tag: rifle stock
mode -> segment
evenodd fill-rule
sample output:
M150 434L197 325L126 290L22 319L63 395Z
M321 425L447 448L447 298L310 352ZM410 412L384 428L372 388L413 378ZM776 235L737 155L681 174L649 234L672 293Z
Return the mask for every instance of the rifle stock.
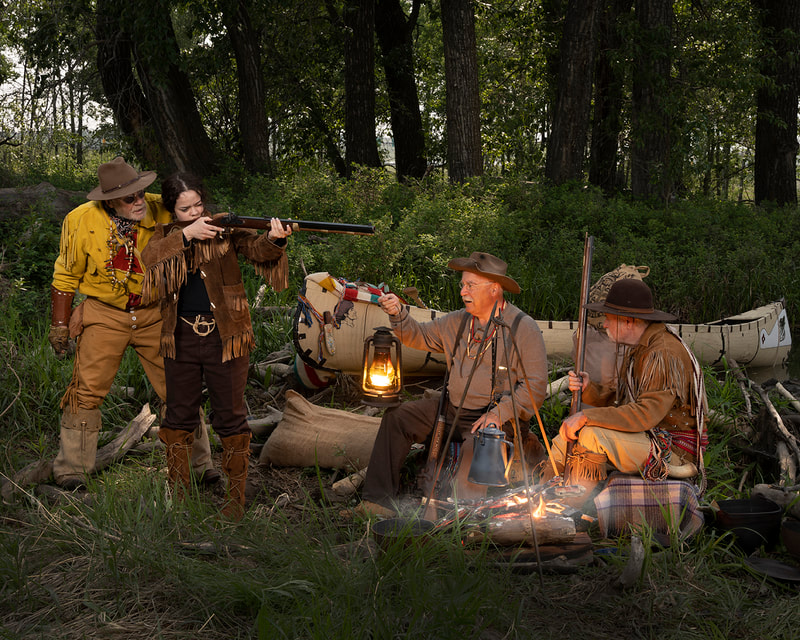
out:
M283 226L291 226L293 231L311 231L358 235L371 235L375 233L374 225L299 220L291 219L279 219ZM223 228L237 228L270 230L271 223L269 218L249 217L244 217L231 213L223 213L212 216L212 223L216 226Z

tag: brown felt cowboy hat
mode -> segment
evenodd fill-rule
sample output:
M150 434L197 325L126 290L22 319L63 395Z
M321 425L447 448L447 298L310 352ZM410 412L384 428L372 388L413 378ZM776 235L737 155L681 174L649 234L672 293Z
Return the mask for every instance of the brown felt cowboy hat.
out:
M507 267L507 263L500 259L490 254L482 252L474 252L467 258L460 258L452 259L448 264L448 268L457 271L465 271L477 274L499 283L503 289L511 293L520 293L521 290L518 284L510 277L506 275Z
M98 167L99 186L87 194L86 199L100 201L111 200L129 195L144 189L154 182L156 178L156 172L152 171L139 172L124 161L124 157L118 157L113 160Z
M676 320L676 316L653 308L652 292L646 283L636 278L619 279L611 286L604 302L587 303L584 307L588 310L614 315L639 318L651 321L667 322Z

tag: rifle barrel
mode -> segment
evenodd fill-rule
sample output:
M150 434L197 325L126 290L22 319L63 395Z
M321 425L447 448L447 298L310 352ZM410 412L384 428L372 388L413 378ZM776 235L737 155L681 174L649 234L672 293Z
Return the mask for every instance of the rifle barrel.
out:
M280 219L282 226L290 225L294 231L312 231L359 235L371 235L375 233L374 225L301 220L291 219ZM244 217L229 213L212 217L213 224L220 227L234 227L256 229L270 229L270 218Z
M586 233L585 240L579 311L579 318L576 336L576 347L575 370L578 375L582 374L585 358L585 336L587 327L588 313L585 306L588 302L591 279L591 271L594 243L594 238ZM581 389L573 393L571 413L575 413L581 410L582 398Z

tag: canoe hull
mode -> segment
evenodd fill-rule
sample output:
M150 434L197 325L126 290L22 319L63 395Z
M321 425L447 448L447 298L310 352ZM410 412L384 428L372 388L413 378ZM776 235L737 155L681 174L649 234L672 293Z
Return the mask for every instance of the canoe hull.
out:
M376 327L389 326L389 319L376 302L377 294L358 284L358 299L344 300L346 288L353 289L355 285L321 272L307 275L294 317L293 338L297 353L296 371L306 386L320 386L340 373L360 376L363 358L364 340L373 334ZM762 368L780 366L787 358L792 344L787 314L783 301L777 301L748 312L706 324L672 324L703 365L720 366L724 357L733 358L742 366ZM573 337L578 322L536 320L543 334L548 358L554 361L572 361ZM403 369L406 376L426 376L443 374L445 367L443 355L403 347ZM446 312L409 306L409 312L419 322L426 322Z

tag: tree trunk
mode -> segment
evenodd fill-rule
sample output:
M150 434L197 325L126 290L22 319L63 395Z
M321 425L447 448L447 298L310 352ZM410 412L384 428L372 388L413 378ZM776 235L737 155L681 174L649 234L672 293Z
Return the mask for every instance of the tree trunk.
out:
M671 88L670 73L672 56L671 44L673 13L671 0L636 0L635 9L640 31L639 54L635 62L632 98L631 188L634 195L641 197L656 197L666 202L672 194L673 182L670 153L671 149L669 102Z
M223 18L236 61L236 66L239 94L239 126L244 164L249 171L255 173L269 173L271 164L269 150L270 136L265 101L266 92L262 70L262 52L259 40L261 35L253 27L250 17L250 7L247 0L235 0L223 6Z
M589 182L599 187L608 195L613 194L619 186L617 161L619 138L622 127L622 116L624 81L623 75L611 62L612 55L623 43L618 31L618 18L630 12L633 0L606 0L605 5L598 18L598 50L595 67L595 93L590 155Z
M202 124L188 77L179 67L180 52L175 35L168 6L161 0L141 1L142 12L148 17L148 36L138 33L133 45L136 52L136 70L149 104L167 172L186 171L202 176L214 173L216 166L212 144ZM153 38L159 39L161 55L166 57L158 62L152 58Z
M133 73L133 54L132 41L129 35L122 31L116 3L111 0L97 0L96 9L97 66L104 93L120 130L129 140L137 157L145 168L154 169L163 165L159 147L153 144L155 137L155 130L151 117L149 107Z
M480 108L474 10L473 0L441 0L441 11L445 64L446 88L446 106L447 162L450 181L456 183L463 182L470 177L483 175L480 123Z
M202 125L188 78L178 65L180 55L167 4L159 0L144 0L125 9L136 13L134 21L129 14L123 23L119 5L106 0L97 0L98 35L100 40L98 63L105 91L122 131L131 136L138 156L150 167L167 172L183 170L203 176L213 173L216 167L211 142ZM154 142L158 145L160 157L155 157ZM135 80L137 76L141 86L141 93Z
M798 148L797 135L798 82L800 48L798 37L800 33L800 2L788 0L754 0L754 4L759 13L765 52L762 56L762 70L765 80L757 92L757 108L754 183L754 197L757 204L768 201L781 205L797 206L796 161Z
M555 105L551 135L547 147L545 176L554 183L561 184L570 180L582 181L584 159L588 133L592 91L593 64L595 55L597 16L602 0L569 0L560 47L560 60L557 95Z
M343 10L343 17L345 28L345 156L349 172L354 164L375 167L381 166L377 148L375 120L375 82L374 77L375 55L374 46L375 0L348 0Z
M426 172L425 142L414 70L413 45L412 36L420 4L419 0L414 0L410 17L406 17L399 0L376 0L376 32L382 55L382 61L386 80L395 150L397 179L402 182L407 178L421 179Z

